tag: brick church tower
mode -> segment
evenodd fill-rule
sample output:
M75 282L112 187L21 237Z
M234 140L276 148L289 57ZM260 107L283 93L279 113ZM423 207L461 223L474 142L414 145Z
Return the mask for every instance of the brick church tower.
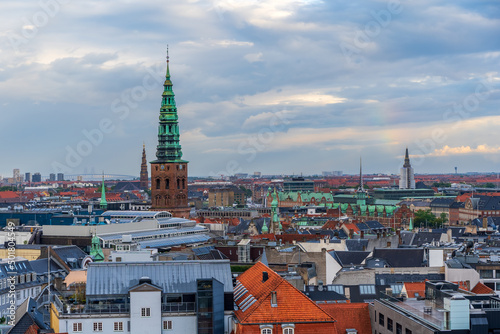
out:
M167 50L167 62L166 79L164 83L164 91L162 95L162 99L159 119L158 136L158 143L156 155L157 160L151 162L151 195L152 205L151 210L158 211L167 211L171 212L173 216L178 217L189 218L190 209L187 201L188 161L182 160L182 153L179 138L179 131L177 110L169 70L169 59Z

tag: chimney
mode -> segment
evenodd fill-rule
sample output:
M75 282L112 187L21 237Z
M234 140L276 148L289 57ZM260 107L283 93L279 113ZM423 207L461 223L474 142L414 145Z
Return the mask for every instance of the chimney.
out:
M351 238L353 238L354 230L353 229L349 229L349 238L353 239Z
M268 280L269 276L268 277L268 272L264 271L262 274L262 282L266 282Z
M364 230L361 230L360 233L360 238L363 239L364 239Z
M377 232L377 239L381 238L380 237L380 233Z

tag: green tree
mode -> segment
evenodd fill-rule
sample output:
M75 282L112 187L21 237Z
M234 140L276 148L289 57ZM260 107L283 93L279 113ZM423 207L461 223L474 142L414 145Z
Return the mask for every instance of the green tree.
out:
M436 218L435 222L436 226L444 226L448 221L448 219L446 213L442 212L438 218Z
M415 225L417 226L421 226L419 225L425 226L427 223L427 226L433 227L435 224L436 220L436 216L432 213L430 209L426 210L421 210L421 209L415 212Z

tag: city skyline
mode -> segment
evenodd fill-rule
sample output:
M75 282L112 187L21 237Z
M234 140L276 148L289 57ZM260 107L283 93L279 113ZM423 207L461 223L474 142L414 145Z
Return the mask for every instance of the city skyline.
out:
M78 174L90 170L139 176L142 146L145 141L148 162L155 160L158 115L165 72L166 47L170 44L171 72L179 115L180 139L185 159L190 161L190 176L211 176L260 171L264 174L318 174L322 171L342 170L355 175L361 155L366 173L397 174L403 163L406 145L416 173L452 173L457 165L459 172L494 172L498 170L500 149L495 136L500 117L495 113L499 95L500 78L498 73L500 42L496 37L500 29L499 10L489 1L474 5L433 1L414 3L386 1L351 4L319 1L197 1L168 4L146 1L136 4L125 2L106 4L94 1L83 4L59 0L43 2L24 2L6 1L2 13L0 55L1 130L7 142L0 151L3 158L0 175L10 176L14 167L26 172Z

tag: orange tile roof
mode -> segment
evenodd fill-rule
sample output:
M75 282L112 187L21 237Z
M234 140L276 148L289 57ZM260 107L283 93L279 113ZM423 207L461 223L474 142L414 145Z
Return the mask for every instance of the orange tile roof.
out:
M259 261L253 266L237 278L238 283L235 289L235 303L239 306L235 314L241 324L287 323L306 322L322 322L334 325L334 318L271 269ZM273 291L276 291L277 302L277 306L273 307L271 304L271 296ZM238 294L240 285L243 285L246 290L241 296ZM263 272L268 272L268 279L263 283ZM245 299L249 306L245 309ZM252 305L252 296L255 300Z
M352 328L357 330L359 334L371 334L372 332L370 317L367 303L342 303L338 304L321 304L320 307L337 320L337 327L338 333L346 333L346 329L350 329Z
M466 290L464 291L469 291L469 287L467 286L467 282L465 281L453 281L452 283L459 285L459 289Z
M478 294L493 294L494 292L494 290L488 287L482 283L480 282L478 282L476 286L473 288L471 292Z
M354 233L359 233L360 231L358 227L353 223L344 223L344 225L348 230L353 229Z
M407 295L408 298L416 298L416 294L417 292L419 296L424 297L425 295L425 282L405 282L404 285Z

